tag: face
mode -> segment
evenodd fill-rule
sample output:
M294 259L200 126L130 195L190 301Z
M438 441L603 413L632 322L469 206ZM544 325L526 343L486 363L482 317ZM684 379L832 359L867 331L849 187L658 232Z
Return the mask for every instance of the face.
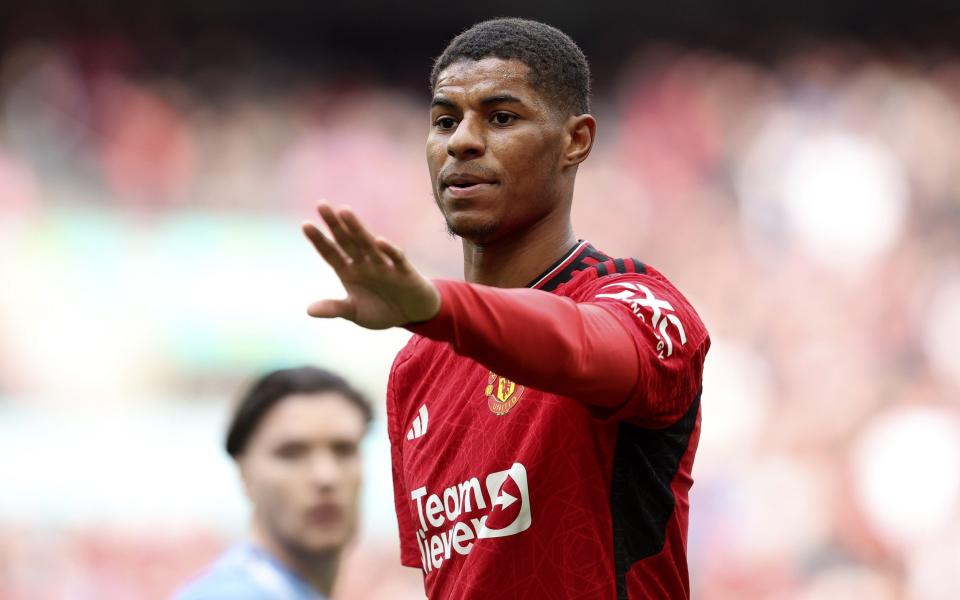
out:
M356 528L361 477L361 459L359 447L367 426L359 409L338 393L292 395L281 400L266 413L252 435L239 462L247 493L254 506L254 519L262 532L287 551L303 556L319 555L341 547L350 540Z
M486 58L479 61L459 61L444 69L438 76L431 109L431 127L427 142L427 158L435 198L451 232L474 242L485 243L530 227L556 210L564 210L564 173L565 123L548 100L528 82L528 67L520 61Z

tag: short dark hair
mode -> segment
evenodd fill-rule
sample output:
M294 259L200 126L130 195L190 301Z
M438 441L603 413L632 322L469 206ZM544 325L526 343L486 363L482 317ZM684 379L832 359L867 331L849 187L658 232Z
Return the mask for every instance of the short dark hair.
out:
M237 405L227 432L225 447L229 455L236 458L242 455L249 440L258 425L269 410L284 398L296 394L307 394L333 392L341 395L357 407L367 425L372 420L373 412L369 401L343 378L329 371L311 366L275 370L262 376L253 383Z
M541 22L517 18L498 18L477 23L454 38L435 62L431 74L431 90L435 89L439 73L459 60L480 60L491 56L505 60L518 59L530 68L530 84L548 96L562 112L574 115L590 112L590 70L586 57L574 41L562 31Z

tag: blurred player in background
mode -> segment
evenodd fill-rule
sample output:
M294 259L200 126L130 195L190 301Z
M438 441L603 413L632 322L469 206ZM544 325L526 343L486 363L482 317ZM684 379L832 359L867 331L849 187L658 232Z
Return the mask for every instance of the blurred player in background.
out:
M710 338L692 306L661 273L635 259L612 258L574 235L570 215L576 170L592 149L597 124L589 112L589 68L583 53L567 35L542 23L517 19L481 22L454 39L434 64L431 80L433 94L427 157L435 198L450 232L462 238L466 282L427 280L394 245L369 233L350 209L318 208L332 238L308 222L303 230L343 283L348 298L315 302L308 310L313 317L343 317L367 328L408 327L415 335L394 361L388 392L388 421L403 564L422 569L429 598L689 598L686 546L690 474L699 434L702 369Z
M329 596L335 580L343 548L354 536L358 519L358 504L362 477L360 447L373 413L367 400L339 376L319 368L305 367L274 371L256 381L237 406L227 433L226 450L237 464L253 510L248 538L230 548L205 572L176 595L177 600L226 599L323 599Z

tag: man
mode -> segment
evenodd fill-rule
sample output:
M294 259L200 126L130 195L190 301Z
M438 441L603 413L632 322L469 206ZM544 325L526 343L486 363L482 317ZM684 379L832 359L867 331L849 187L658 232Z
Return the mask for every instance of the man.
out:
M591 151L597 124L589 112L589 70L582 52L568 36L547 25L515 18L481 22L455 38L434 64L427 159L436 201L452 233L462 238L466 282L431 281L420 275L395 245L368 232L351 210L321 203L318 210L331 235L306 222L304 232L344 285L347 298L315 302L307 311L316 318L343 317L369 329L403 326L416 333L394 361L388 391L388 421L403 564L422 569L429 598L689 598L686 543L690 474L699 433L701 373L710 338L689 302L658 271L633 259L612 259L573 234L570 215L576 169Z
M248 539L232 547L199 577L176 595L178 600L228 599L235 600L263 600L283 598L289 600L324 599L330 594L337 572L341 551L354 534L357 525L361 472L360 444L373 414L368 401L342 378L319 368L303 367L272 372L255 382L236 408L226 437L226 450L236 462L253 509Z

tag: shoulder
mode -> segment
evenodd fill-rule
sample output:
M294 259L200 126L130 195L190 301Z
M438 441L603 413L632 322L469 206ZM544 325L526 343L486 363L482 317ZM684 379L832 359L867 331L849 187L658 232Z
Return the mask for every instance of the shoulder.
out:
M570 297L576 300L583 295L583 292L599 281L625 275L661 275L657 271L637 258L616 258L604 257L591 263L577 270L570 279L556 288L553 293Z
M630 310L643 324L660 330L674 326L684 332L682 338L693 337L695 346L708 336L703 322L691 303L677 287L657 269L634 258L619 258L599 263L577 277L577 284L571 296L576 302L595 302L614 305Z
M172 596L172 600L210 600L230 598L232 600L269 600L269 596L243 569L218 561L199 574L196 578L189 582Z
M597 276L587 290L594 291L613 288L628 289L645 292L649 295L659 292L684 305L690 306L690 302L670 280L659 271L651 266L634 259L616 259L597 265Z
M561 290L578 301L593 300L599 290L614 287L639 290L644 289L656 289L680 300L685 304L690 303L669 279L655 268L635 258L614 258L596 264L582 271Z
M229 549L212 565L173 596L174 600L275 600L279 598L290 600L321 600L321 596L309 588L308 584L278 563L264 551L244 543L238 543Z

